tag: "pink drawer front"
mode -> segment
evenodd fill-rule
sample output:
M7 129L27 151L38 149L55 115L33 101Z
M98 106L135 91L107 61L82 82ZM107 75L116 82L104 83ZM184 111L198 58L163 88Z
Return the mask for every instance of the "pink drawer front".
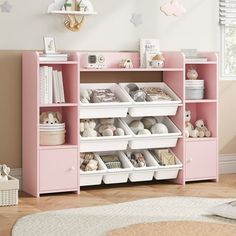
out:
M60 149L56 150L40 150L40 171L39 169L40 176L40 192L51 192L67 190L76 190L78 187L78 168L77 157L78 153L76 149L66 149L64 150Z
M217 174L217 143L214 139L213 141L209 140L211 141L187 141L186 144L186 180L198 180L212 178L216 178Z

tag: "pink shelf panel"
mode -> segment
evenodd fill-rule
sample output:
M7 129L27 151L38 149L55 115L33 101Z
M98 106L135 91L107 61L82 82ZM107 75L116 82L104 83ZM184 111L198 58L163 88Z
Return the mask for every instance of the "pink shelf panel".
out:
M41 64L39 65L76 65L79 63L76 61L49 61L47 62L43 61L38 62Z
M76 103L54 103L52 104L41 104L40 107L71 107L78 106L78 104Z
M204 137L206 138L185 138L185 141L190 142L198 142L211 141L215 141L218 139L215 137L210 137L208 138Z
M184 102L189 103L215 103L218 101L215 99L203 99L201 100L187 100Z
M51 150L54 149L52 150L57 149L74 149L79 147L77 145L63 144L65 145L50 146L41 146L39 147L41 151L42 150Z
M130 69L114 68L98 69L87 69L85 68L80 70L82 72L140 72L155 72L170 71L174 72L179 71L184 71L183 68L159 68L161 69L153 68L136 68Z

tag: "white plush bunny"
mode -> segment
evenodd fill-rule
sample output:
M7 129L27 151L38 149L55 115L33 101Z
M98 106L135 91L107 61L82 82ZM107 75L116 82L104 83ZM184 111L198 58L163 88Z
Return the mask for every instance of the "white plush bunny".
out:
M6 166L8 165L2 164L4 165L0 165L0 182L7 181L8 181L8 176L10 172L10 168L8 167Z

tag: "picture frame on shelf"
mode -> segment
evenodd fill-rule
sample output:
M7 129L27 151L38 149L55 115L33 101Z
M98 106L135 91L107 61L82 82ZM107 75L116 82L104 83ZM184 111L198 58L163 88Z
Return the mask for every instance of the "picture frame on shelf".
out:
M47 54L55 54L56 52L55 39L52 37L44 37L44 53Z
M147 52L152 53L152 52L156 53L160 51L160 46L159 39L140 39L140 67L143 68L147 68L146 55Z

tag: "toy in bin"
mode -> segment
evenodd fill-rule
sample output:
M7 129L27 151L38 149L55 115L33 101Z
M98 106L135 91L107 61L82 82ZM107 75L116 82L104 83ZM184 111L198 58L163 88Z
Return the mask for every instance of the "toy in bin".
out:
M170 149L157 149L153 150L153 152L154 156L157 161L159 165L164 166L172 165L176 165L176 163L175 156L168 150Z
M48 111L50 112L42 112L40 116L40 145L49 145L47 146L54 145L61 145L65 143L65 134L66 132L65 127L65 123L62 123L62 116L60 112L52 112Z

